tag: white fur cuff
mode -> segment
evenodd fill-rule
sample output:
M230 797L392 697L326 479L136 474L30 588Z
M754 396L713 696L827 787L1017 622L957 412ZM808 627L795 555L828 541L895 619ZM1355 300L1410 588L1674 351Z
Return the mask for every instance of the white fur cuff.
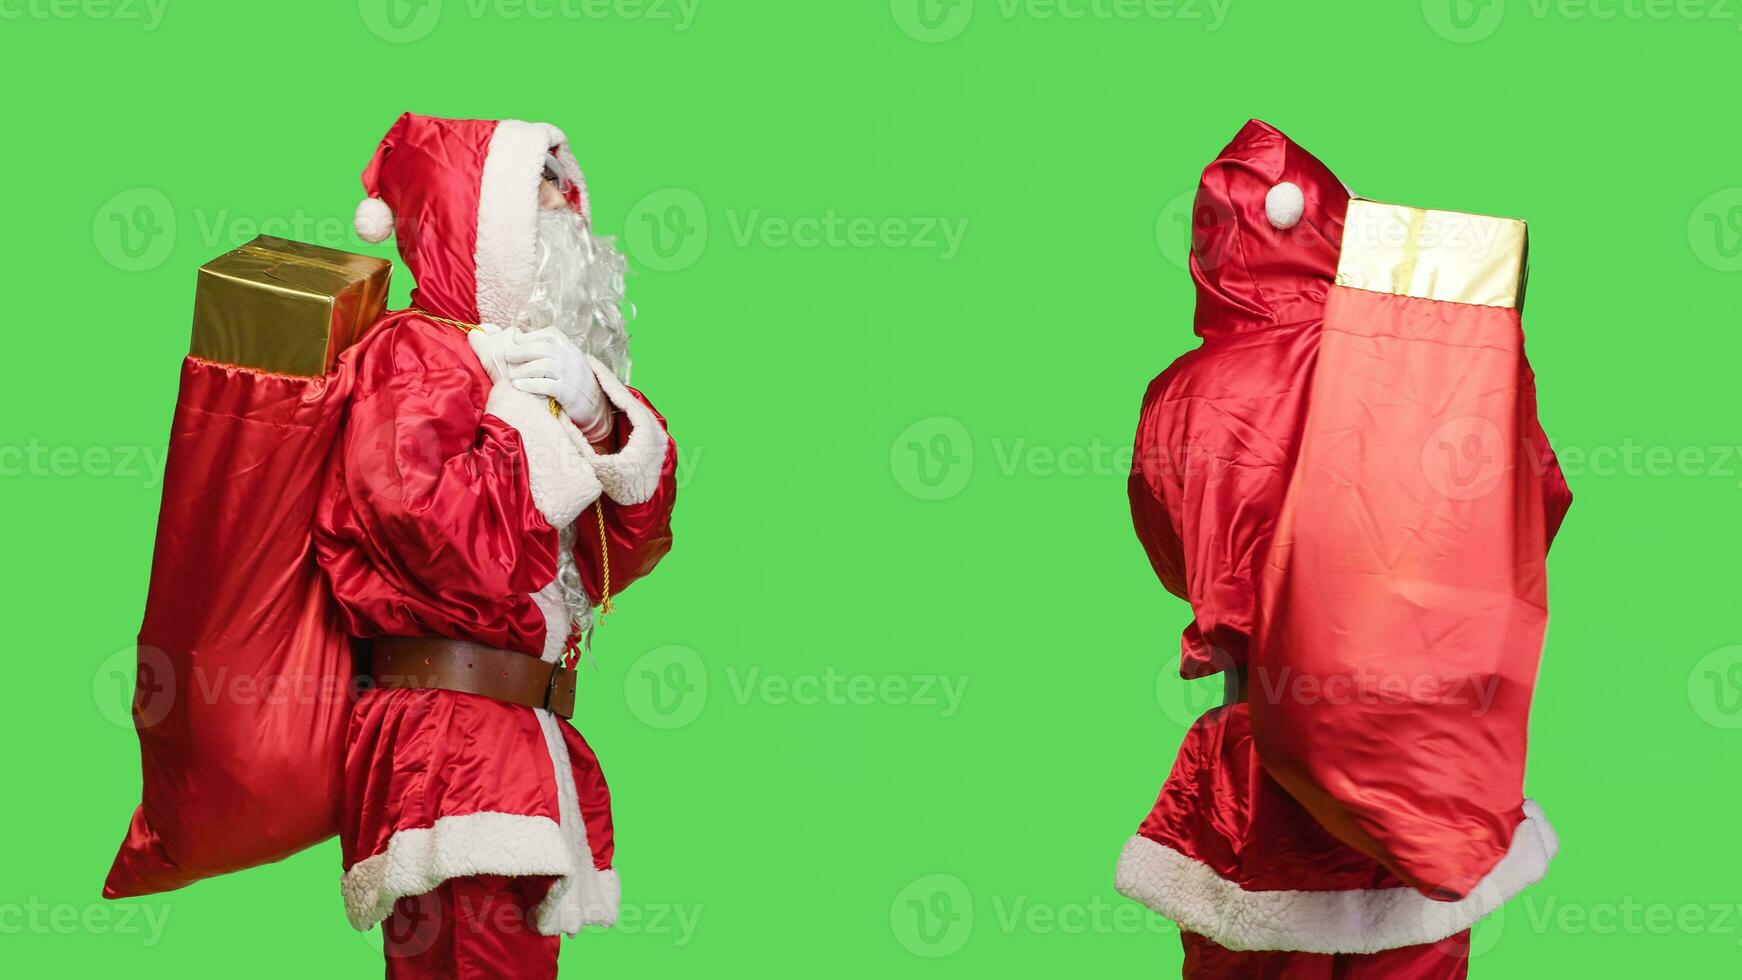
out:
M520 391L508 384L498 383L493 386L487 398L486 411L508 423L520 434L527 462L530 486L535 505L551 526L559 529L570 525L582 511L598 499L602 490L601 481L576 445L578 434L566 416L552 414L547 399Z
M603 391L612 404L626 415L632 424L631 434L622 449L615 453L599 453L571 426L577 449L590 462L605 495L619 504L632 505L643 503L650 499L658 488L669 443L669 436L658 417L625 386L610 369L596 358L589 356L589 361Z
M1190 930L1232 950L1287 950L1329 954L1368 954L1393 948L1437 942L1467 929L1529 885L1541 879L1559 846L1554 833L1536 803L1526 800L1524 814L1508 852L1465 898L1455 902L1434 901L1407 887L1327 891L1249 890L1221 877L1207 865L1142 835L1131 837L1119 858L1115 890Z

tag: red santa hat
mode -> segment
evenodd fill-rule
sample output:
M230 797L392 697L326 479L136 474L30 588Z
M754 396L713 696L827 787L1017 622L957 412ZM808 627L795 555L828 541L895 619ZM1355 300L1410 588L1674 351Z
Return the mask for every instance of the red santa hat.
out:
M585 225L591 222L584 178L563 132L551 124L510 120L449 119L405 113L387 131L361 176L367 196L356 208L355 229L363 240L376 244L395 234L400 254L417 281L412 303L433 313L464 321L508 323L523 303L532 284L539 186L552 157L563 196Z
M1316 318L1321 312L1335 275L1345 213L1350 196L1346 187L1315 157L1271 125L1255 119L1248 122L1204 171L1194 204L1190 269L1198 290L1194 330L1202 336Z

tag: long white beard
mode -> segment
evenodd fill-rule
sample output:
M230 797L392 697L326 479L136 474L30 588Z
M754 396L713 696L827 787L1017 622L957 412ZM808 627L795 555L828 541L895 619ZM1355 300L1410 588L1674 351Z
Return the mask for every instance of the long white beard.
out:
M583 226L578 215L566 209L541 209L537 214L534 282L515 326L528 331L555 325L585 352L599 359L621 380L628 382L631 368L626 321L635 311L625 301L626 261L611 237L594 236Z
M628 383L631 368L625 310L633 317L633 307L625 304L626 261L610 237L594 237L583 226L578 215L566 209L541 209L536 217L535 274L530 294L514 326L529 331L554 326L571 339L580 349L602 361L618 378ZM560 530L557 584L572 622L581 625L585 639L583 651L589 650L593 606L583 587L572 555L577 526L572 524Z

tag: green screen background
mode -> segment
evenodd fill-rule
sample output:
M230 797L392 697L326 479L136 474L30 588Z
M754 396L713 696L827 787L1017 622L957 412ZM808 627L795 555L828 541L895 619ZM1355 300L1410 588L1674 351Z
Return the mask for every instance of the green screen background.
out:
M1202 167L1251 115L1284 128L1365 197L1528 218L1535 240L1527 327L1544 416L1578 498L1552 558L1553 618L1537 696L1529 783L1563 840L1549 877L1476 931L1475 976L1735 976L1742 961L1742 860L1732 842L1742 733L1737 296L1742 277L1742 140L1734 123L1742 18L1730 0L1672 6L1440 0L1327 7L1276 0L1169 4L832 2L441 0L278 4L9 0L2 4L9 371L1 442L11 658L0 700L8 805L1 811L0 960L13 976L378 976L379 933L353 933L341 913L336 843L258 870L123 904L97 898L139 787L125 681L145 591L166 437L199 263L262 231L390 257L350 233L359 170L398 112L549 120L566 128L590 181L599 229L624 234L634 268L636 379L668 415L685 459L674 552L605 625L578 714L614 789L626 918L618 930L565 943L563 964L577 975L1164 975L1178 970L1176 931L1112 892L1113 858L1151 804L1187 724L1220 690L1174 675L1186 606L1163 593L1132 536L1123 493L1127 450L1145 382L1194 341L1180 217Z

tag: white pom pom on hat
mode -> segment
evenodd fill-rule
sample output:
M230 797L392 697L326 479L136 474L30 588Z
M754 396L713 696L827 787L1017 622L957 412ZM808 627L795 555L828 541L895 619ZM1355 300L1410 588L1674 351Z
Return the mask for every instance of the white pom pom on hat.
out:
M357 207L354 220L354 227L360 238L369 243L380 243L394 233L394 217L386 203L377 197L367 197L362 200Z
M1300 188L1292 182L1285 181L1275 185L1267 192L1265 200L1265 210L1268 221L1275 229L1284 230L1292 228L1299 222L1304 212L1304 195Z

